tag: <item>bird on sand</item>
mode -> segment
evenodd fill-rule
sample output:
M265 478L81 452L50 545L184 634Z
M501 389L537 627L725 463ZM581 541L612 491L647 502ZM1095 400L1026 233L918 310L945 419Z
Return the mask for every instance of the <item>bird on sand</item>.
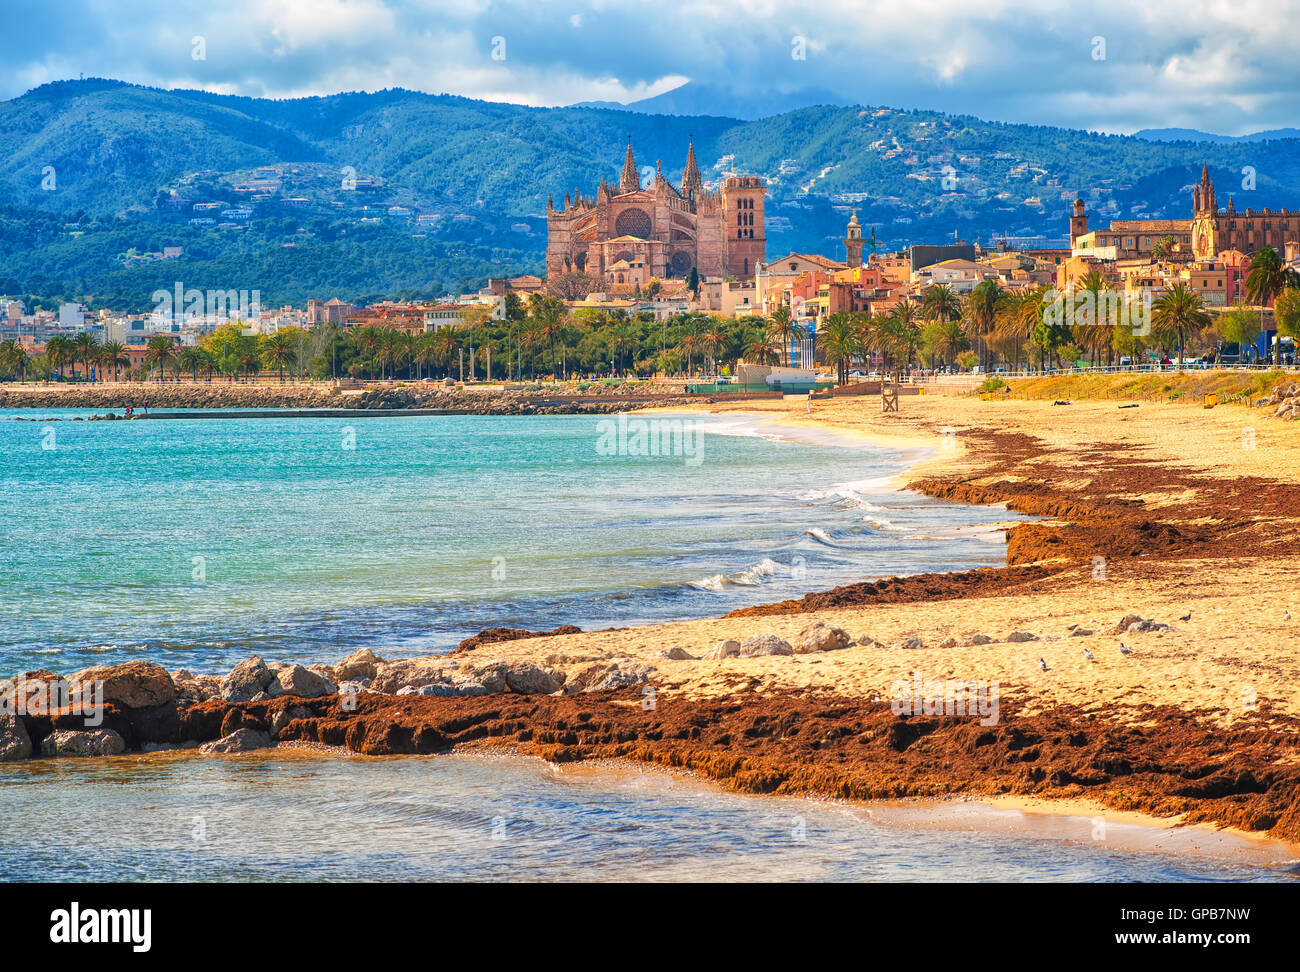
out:
M1086 648L1083 650L1084 658L1090 662L1095 662L1095 657L1091 651Z
M1039 660L1039 665L1042 671L1046 672L1050 669L1044 659L1041 656Z
M1185 615L1178 619L1185 622L1191 619L1192 614L1190 611Z
M1120 652L1125 655L1128 655L1133 653L1132 649L1128 648L1122 641L1119 647Z
M1291 618L1291 614L1290 616L1289 610L1285 610L1284 613L1284 620L1290 620Z

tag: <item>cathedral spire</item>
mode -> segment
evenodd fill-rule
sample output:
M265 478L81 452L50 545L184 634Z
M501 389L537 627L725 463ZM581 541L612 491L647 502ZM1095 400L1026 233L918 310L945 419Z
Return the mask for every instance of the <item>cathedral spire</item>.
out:
M629 140L619 186L619 192L624 193L637 191L641 189L639 176L637 171L630 138Z
M702 188L702 181L696 159L692 139L688 146L688 154L682 178L682 194L689 198L692 192Z

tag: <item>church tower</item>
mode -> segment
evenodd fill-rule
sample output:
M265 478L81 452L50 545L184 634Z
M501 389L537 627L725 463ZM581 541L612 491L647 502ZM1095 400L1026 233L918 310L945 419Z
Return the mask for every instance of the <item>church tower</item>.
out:
M1199 184L1194 188L1193 199L1194 203L1191 240L1193 256L1198 260L1205 261L1213 259L1219 249L1217 218L1217 201L1213 185L1208 175L1208 167L1203 163L1202 177Z
M641 187L639 174L638 174L633 154L632 146L629 140L619 186L619 194L639 191Z
M697 163L692 139L688 146L688 155L683 174L681 188L681 194L693 205L697 195L703 188L703 183Z
M844 242L846 249L846 263L851 268L862 267L862 259L863 241L860 228L855 209L847 226L846 235Z
M1069 235L1071 247L1075 246L1078 238L1085 235L1089 232L1089 221L1085 211L1085 204L1083 198L1076 198L1073 204L1073 212L1069 221Z

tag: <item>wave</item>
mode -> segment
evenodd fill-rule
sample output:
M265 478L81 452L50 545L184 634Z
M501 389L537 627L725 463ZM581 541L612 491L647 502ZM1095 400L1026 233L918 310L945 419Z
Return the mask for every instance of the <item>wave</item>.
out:
M701 590L718 592L734 586L752 587L761 585L765 579L773 577L784 567L768 557L755 564L734 574L718 574L688 582L686 586Z

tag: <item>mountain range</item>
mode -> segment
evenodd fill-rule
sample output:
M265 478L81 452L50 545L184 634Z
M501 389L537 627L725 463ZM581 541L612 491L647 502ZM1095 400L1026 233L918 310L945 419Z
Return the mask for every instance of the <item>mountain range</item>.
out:
M795 250L843 256L842 230L852 210L884 248L956 238L989 241L1005 237L1064 239L1069 200L1082 194L1094 218L1189 218L1191 187L1207 162L1222 201L1234 195L1237 207L1300 207L1300 140L1293 138L1188 142L999 123L923 110L818 104L754 118L685 113L712 104L709 90L688 85L650 100L680 113L589 106L537 108L397 89L286 100L267 100L92 79L48 84L0 104L0 294L88 300L93 305L140 306L154 290L181 280L189 287L260 290L264 306L337 295L349 299L430 297L478 286L486 277L541 270L547 199L561 206L566 193L593 194L601 177L616 179L629 138L646 180L660 163L667 178L679 180L691 138L707 183L735 171L767 180L768 256Z

